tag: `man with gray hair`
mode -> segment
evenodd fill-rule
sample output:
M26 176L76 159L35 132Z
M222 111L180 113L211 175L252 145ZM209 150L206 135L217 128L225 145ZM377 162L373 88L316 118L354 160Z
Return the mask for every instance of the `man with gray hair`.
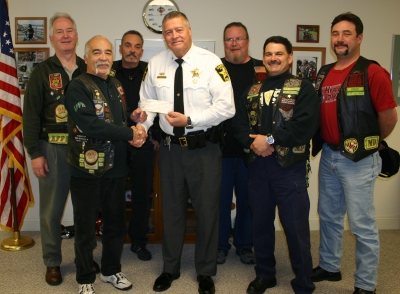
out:
M125 95L120 82L109 75L113 59L113 48L109 40L101 36L95 36L86 43L84 60L87 66L87 71L71 81L66 90L65 106L69 113L68 126L68 133L69 137L67 153L67 160L71 167L71 196L74 214L75 232L75 248L76 280L79 284L79 294L95 294L93 284L97 276L92 268L94 246L92 241L95 236L94 224L101 208L103 222L101 272L100 278L103 282L110 283L119 290L128 290L133 286L121 271L121 256L126 235L125 218L125 195L126 177L129 170L128 159L128 140L134 147L141 147L146 139L144 129L140 126L131 128L127 126L127 117L125 109ZM139 115L133 115L129 116L134 122L139 122ZM142 129L144 136L139 136Z
M215 294L215 287L211 276L216 275L217 265L219 201L222 163L220 147L218 143L218 125L223 121L232 117L235 112L232 86L226 68L215 54L193 45L192 38L192 30L185 14L177 11L167 13L162 22L164 40L169 50L161 52L150 60L141 86L140 95L141 100L148 99L167 101L174 105L174 110L159 116L164 146L159 150L159 163L161 176L163 223L163 258L164 262L163 273L155 280L153 291L162 292L171 287L172 282L180 277L181 256L184 240L188 200L190 199L196 216L196 233L195 264L200 294ZM152 124L156 113L148 112L148 119L143 125L148 129Z
M49 285L59 285L62 281L62 276L60 270L60 265L62 260L61 245L61 221L70 186L69 181L70 176L69 169L66 159L67 139L67 113L64 106L64 88L70 80L85 71L86 67L83 59L76 55L76 46L78 42L78 34L75 22L69 14L57 12L50 20L49 33L50 41L55 50L55 54L35 67L30 77L27 89L24 98L23 121L24 144L31 159L32 169L39 182L40 206L40 227L43 258L43 262L47 267L45 279ZM94 263L95 271L99 270L98 265Z

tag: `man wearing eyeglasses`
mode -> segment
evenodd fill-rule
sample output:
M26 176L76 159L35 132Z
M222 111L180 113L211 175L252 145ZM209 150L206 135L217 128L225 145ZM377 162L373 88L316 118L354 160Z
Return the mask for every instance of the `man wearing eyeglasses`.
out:
M222 151L222 177L220 199L219 234L218 255L218 264L225 263L228 252L231 248L231 244L228 241L231 234L231 207L234 190L236 198L236 216L234 225L233 244L236 249L236 253L240 258L241 262L245 264L255 264L255 258L254 256L251 229L252 223L250 211L248 205L248 171L243 158L245 154L240 144L233 136L232 123L232 118L223 122L225 131L225 145ZM246 27L241 22L232 22L225 27L223 36L224 40L224 45L225 57L221 59L227 70L231 79L234 94L235 104L239 100L245 90L251 85L266 78L266 71L262 61L253 58L249 56L249 35Z

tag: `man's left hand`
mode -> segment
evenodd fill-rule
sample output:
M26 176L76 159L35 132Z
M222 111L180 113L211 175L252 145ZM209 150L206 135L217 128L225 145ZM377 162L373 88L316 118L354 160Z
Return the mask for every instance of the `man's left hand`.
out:
M265 157L271 155L274 151L274 147L266 142L266 137L265 135L253 134L248 135L255 140L253 142L250 146L250 149L254 151L253 152L260 156Z
M168 112L165 117L171 126L176 127L185 127L187 124L187 116L179 112Z

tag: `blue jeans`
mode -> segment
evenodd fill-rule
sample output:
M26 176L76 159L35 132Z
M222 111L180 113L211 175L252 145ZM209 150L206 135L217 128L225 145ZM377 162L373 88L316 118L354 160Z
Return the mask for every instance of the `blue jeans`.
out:
M344 217L347 212L350 229L356 239L356 257L355 286L372 292L377 286L377 269L379 261L379 235L374 216L375 212L373 194L375 181L381 169L381 160L377 152L357 162L352 161L341 155L339 151L333 151L324 143L319 170L319 197L318 210L320 218L320 267L331 272L338 272L341 266L342 244L342 238L344 227Z
M240 250L253 247L252 236L252 219L248 202L248 170L242 158L222 158L222 177L220 199L219 232L219 243L218 248L227 251L232 247L228 241L231 234L231 207L233 196L233 191L235 191L236 199L236 216L234 228L234 236L233 243L236 249Z

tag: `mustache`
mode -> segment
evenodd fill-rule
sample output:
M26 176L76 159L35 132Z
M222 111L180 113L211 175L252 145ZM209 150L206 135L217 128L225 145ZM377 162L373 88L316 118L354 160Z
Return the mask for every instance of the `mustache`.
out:
M278 60L274 60L269 62L268 61L268 65L276 65L274 64L279 65L282 63Z
M132 52L126 55L127 56L132 56L138 58L137 54L134 52Z
M96 67L97 67L104 65L108 65L106 66L110 67L110 63L107 61L99 61L96 63Z
M347 47L349 46L342 41L339 41L335 43L334 46L335 47L342 46L343 47Z

